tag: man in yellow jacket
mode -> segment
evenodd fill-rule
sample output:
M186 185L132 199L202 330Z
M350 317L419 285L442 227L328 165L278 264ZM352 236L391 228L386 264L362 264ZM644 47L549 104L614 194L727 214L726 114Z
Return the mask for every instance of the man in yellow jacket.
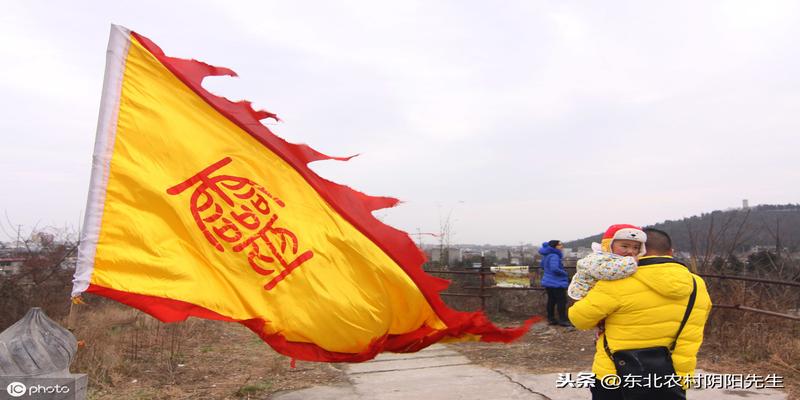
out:
M596 377L595 386L592 390L593 399L623 399L621 391L604 388L602 383L605 376L617 374L614 364L605 350L603 336L605 335L611 352L670 345L676 337L693 289L693 277L697 286L695 303L691 313L678 339L672 355L673 366L678 376L694 375L697 353L702 342L704 327L712 305L704 281L672 258L672 244L668 233L654 229L645 229L647 254L640 258L637 272L627 278L611 281L599 281L582 300L575 303L569 310L569 318L576 328L584 330L594 328L604 321L605 330L597 340L592 370ZM685 394L681 389L667 394L653 388L651 398L685 398Z

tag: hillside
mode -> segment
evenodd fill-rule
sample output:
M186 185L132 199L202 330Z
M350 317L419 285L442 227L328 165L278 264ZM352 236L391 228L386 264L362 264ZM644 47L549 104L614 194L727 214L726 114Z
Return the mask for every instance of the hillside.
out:
M778 246L792 252L800 251L800 204L788 204L784 205L759 205L748 209L718 210L679 220L669 220L650 226L667 232L672 236L674 250L701 253L709 249L713 252L723 251L728 252L732 249L737 252L744 252L756 246L764 246L774 248ZM565 242L565 246L570 248L589 247L592 242L599 242L603 232L596 235L569 242Z

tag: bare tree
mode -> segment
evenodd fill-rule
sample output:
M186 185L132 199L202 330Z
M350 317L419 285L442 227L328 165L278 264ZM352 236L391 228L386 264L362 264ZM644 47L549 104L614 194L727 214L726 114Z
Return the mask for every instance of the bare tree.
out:
M8 326L25 314L30 307L42 307L51 317L65 316L69 309L70 301L71 280L74 270L78 242L76 233L68 228L59 229L51 227L35 228L27 235L20 234L18 241L15 234L8 239L15 240L15 245L4 249L2 257L10 264L19 264L18 268L8 268L0 276L0 307L4 312L0 317L0 331ZM7 231L5 236L10 236Z

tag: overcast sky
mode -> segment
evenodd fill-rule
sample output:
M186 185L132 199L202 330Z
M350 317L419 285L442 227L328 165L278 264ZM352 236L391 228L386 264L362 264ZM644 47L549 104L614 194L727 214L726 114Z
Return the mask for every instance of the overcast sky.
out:
M289 141L306 143L331 156L362 154L348 162L327 161L312 164L318 174L370 194L394 196L404 201L400 207L375 213L386 222L411 233L439 231L440 217L451 215L454 243L533 244L554 238L568 240L595 234L613 223L649 224L742 204L797 203L800 196L800 9L795 1L707 1L635 2L519 1L487 2L403 0L394 2L228 1L47 2L35 1L6 2L0 15L0 211L25 230L37 226L78 226L85 203L110 23L123 25L152 39L171 56L197 59L236 70L241 78L209 78L204 86L231 99L248 99L284 119L269 128Z

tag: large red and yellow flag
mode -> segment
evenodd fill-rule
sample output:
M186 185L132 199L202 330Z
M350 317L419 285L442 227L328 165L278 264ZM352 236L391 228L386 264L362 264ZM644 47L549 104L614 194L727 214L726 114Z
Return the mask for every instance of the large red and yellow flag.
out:
M457 312L447 307L438 296L448 282L425 274L420 267L425 258L406 234L376 220L370 212L397 204L397 199L369 196L318 177L306 164L330 158L306 146L284 142L258 121L276 115L252 109L248 102L232 102L207 92L200 84L206 76L235 75L232 71L196 61L168 57L151 40L119 26L112 26L87 208L72 296L85 292L103 295L142 310L163 321L179 321L191 316L243 323L279 352L298 359L318 361L364 361L383 351L410 352L444 339L510 341L522 335L528 326L504 330L491 324L482 313Z

